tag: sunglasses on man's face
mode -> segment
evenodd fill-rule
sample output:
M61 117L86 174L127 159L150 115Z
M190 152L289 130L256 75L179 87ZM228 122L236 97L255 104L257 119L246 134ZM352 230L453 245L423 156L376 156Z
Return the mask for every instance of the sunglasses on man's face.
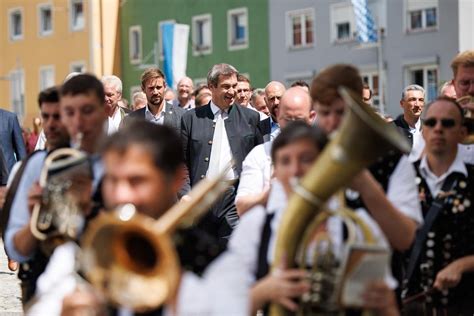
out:
M440 119L441 126L444 128L450 128L454 127L456 122L455 121L454 119L450 119L446 118L444 119ZM424 126L431 127L431 128L436 126L438 122L438 119L434 118L429 118L423 121Z

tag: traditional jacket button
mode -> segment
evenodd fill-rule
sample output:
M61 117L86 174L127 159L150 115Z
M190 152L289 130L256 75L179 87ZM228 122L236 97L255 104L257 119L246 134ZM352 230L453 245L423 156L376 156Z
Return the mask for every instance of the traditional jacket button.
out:
M211 140L209 140L208 143L210 145L212 145L213 141Z
M205 160L207 163L209 161L209 157L205 157L204 161Z
M200 177L201 179L205 178L205 175L201 175Z

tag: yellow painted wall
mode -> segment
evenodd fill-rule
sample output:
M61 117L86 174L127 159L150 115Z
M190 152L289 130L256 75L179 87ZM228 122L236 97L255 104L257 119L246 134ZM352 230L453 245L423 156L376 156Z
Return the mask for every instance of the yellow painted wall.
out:
M55 83L59 84L70 71L71 63L77 61L83 61L87 68L90 62L89 38L88 34L89 26L89 14L87 1L84 2L84 10L85 24L83 29L79 31L70 30L69 12L70 1L66 0L2 0L1 14L4 28L1 33L2 48L0 55L3 64L1 76L6 76L16 68L23 68L25 76L25 117L23 121L25 125L30 126L33 117L38 115L37 97L40 87L39 79L41 66L54 65ZM23 40L11 41L8 28L9 18L8 13L11 8L23 7ZM43 3L51 3L53 7L53 33L48 36L39 36L39 22L38 5ZM10 86L8 81L2 81L0 93L0 103L2 107L11 110L10 99Z
M23 69L25 77L25 116L21 123L26 126L31 126L32 119L38 115L37 97L40 90L40 66L54 65L55 83L61 84L66 75L71 72L71 63L76 62L84 62L87 71L95 74L99 77L106 73L112 72L120 76L116 68L112 71L113 65L119 63L115 56L120 43L110 40L104 40L104 38L116 39L116 33L118 20L119 0L84 0L84 29L77 31L73 31L70 26L70 0L0 0L0 107L9 110L13 110L10 102L10 83L2 77L8 76L11 71L17 68ZM23 8L23 39L15 41L10 40L8 11L13 8ZM48 36L40 36L39 31L39 12L38 5L47 3L53 6L53 33Z

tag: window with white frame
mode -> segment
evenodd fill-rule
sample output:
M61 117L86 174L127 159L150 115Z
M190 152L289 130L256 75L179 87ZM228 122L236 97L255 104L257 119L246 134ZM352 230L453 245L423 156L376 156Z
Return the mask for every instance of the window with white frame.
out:
M308 8L300 10L290 11L286 13L287 17L287 43L288 47L293 48L308 47L313 46L314 42L314 19L315 14L313 8Z
M84 4L83 0L70 0L70 25L72 30L75 31L83 30L85 25L84 6Z
M379 93L379 77L377 72L369 72L367 73L362 73L361 75L363 82L369 86L372 92L372 105L375 106L379 106L380 102Z
M25 111L25 94L24 77L24 73L23 69L18 69L10 72L10 102L12 106L12 110L20 117L20 119L24 117Z
M42 4L38 6L38 14L39 30L39 34L42 36L46 36L52 34L53 30L52 11L52 6L49 4Z
M77 62L72 62L70 65L70 72L73 72L82 73L86 72L86 69L85 62L81 61L75 61Z
M39 74L39 87L40 91L53 86L55 85L55 77L54 79L55 74L54 70L54 66L50 65L48 66L44 66L40 67Z
M229 10L227 13L228 37L228 46L229 50L242 49L248 48L248 38L249 34L248 23L248 11L246 7Z
M348 22L342 22L344 23L340 23L336 24L337 32L337 40L346 40L351 38L351 34L350 23Z
M164 60L163 49L163 44L162 27L163 25L169 23L174 23L177 21L173 20L163 20L158 23L158 42L159 58L162 62Z
M406 82L405 86L411 84L416 84L421 86L425 88L426 94L425 98L426 102L430 102L436 98L438 93L438 82L439 84L438 75L438 65L421 65L419 66L411 66L407 68L406 73L407 82Z
M330 20L331 18L331 38L333 42L343 42L350 41L355 39L354 35L356 31L354 11L353 13L353 7L350 2L343 2L331 5Z
M23 20L23 10L20 8L14 8L16 9L11 9L9 12L9 29L10 39L13 40L18 40L23 39L23 27L24 29Z
M193 55L210 54L212 51L212 16L209 14L205 14L192 17L192 27L193 51Z
M130 63L133 64L137 64L141 63L142 57L142 31L141 26L137 25L135 26L131 26L129 30L129 53Z
M406 0L407 15L407 31L414 31L430 29L435 29L438 24L438 0L426 0L422 1L416 0Z

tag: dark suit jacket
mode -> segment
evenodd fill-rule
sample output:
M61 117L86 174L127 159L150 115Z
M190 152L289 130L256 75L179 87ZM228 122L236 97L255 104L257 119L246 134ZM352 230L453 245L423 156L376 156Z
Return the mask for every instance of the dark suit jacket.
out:
M408 124L405 120L403 116L403 114L402 114L398 116L393 122L404 135L406 136L409 141L412 146L413 144L413 135L410 131L410 128Z
M209 103L207 105L187 111L182 117L181 132L186 163L188 169L190 186L194 186L198 182L205 177L208 169L214 132L214 117ZM238 177L242 169L242 163L247 154L257 145L263 143L263 138L260 129L260 121L259 114L255 111L234 104L229 110L228 114L228 118L224 121L227 135L235 164L234 170Z
M0 149L0 186L5 186L7 183L9 173L8 172L7 168L6 163L3 156L3 153Z
M16 116L16 114L0 109L0 143L3 154L8 171L10 171L16 161L18 161L26 157L26 150L24 141L22 136L22 132Z
M164 111L165 111L164 116L164 124L171 127L174 127L180 135L181 122L181 118L186 111L179 107L180 106L175 106L170 103L166 103ZM145 115L146 107L145 107L132 112L125 118L125 122L129 118L145 119Z

